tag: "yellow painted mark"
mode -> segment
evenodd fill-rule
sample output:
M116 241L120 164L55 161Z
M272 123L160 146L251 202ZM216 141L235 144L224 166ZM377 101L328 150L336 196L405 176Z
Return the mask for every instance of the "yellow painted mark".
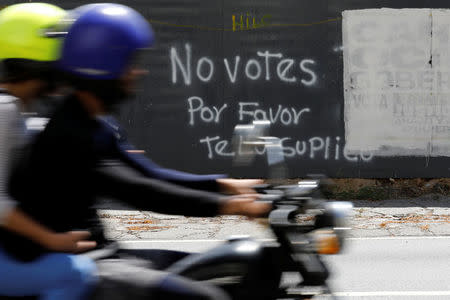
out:
M342 18L334 18L332 19L328 19L320 21L309 23L288 24L276 23L269 24L262 26L254 28L251 27L247 29L248 28L237 29L236 27L228 28L213 27L197 25L181 24L177 24L158 20L152 19L147 20L152 24L156 24L170 27L187 28L202 30L209 31L222 31L226 32L239 31L246 31L255 30L263 28L280 27L286 28L291 27L307 27L334 22L342 20Z

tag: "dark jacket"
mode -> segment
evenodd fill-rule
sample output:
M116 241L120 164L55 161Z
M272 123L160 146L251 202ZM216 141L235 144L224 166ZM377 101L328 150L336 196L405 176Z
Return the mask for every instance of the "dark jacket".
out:
M147 160L148 165L138 162L144 158L136 159L125 152L126 144L120 136L100 119L92 119L76 98L71 95L55 113L45 129L30 147L12 173L9 186L11 195L25 212L41 223L58 232L63 232L76 229L88 230L93 233L93 238L101 246L106 242L96 211L92 206L95 200L100 196L116 198L143 210L151 210L156 212L194 216L212 216L217 214L223 196L212 191L216 189L215 176L197 177L191 174L173 172L160 168L165 177L157 172L158 166ZM9 232L1 231L0 242L5 249L19 259L26 260L34 259L46 250L28 240ZM166 181L175 182L184 186L174 184Z

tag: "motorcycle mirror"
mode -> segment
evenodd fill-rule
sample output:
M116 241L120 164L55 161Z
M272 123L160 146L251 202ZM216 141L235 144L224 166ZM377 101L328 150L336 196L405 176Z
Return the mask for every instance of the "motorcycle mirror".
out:
M238 167L249 166L254 160L257 154L256 148L263 146L267 161L269 170L268 179L281 179L286 178L287 172L285 165L283 149L280 138L267 136L271 125L270 121L264 120L259 121L255 121L251 124L234 126L235 127L232 139L232 146L233 150L236 154L233 163L233 167Z
M256 155L256 147L265 146L265 141L261 138L267 135L270 125L270 121L253 121L253 124L241 125L237 125L234 130L232 140L232 149L236 154L234 158L233 165L236 166L246 166L250 165L253 161Z

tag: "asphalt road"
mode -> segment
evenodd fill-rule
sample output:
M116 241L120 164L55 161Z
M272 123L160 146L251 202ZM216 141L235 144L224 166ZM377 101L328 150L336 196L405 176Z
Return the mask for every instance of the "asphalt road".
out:
M346 296L342 298L364 299L450 299L450 237L398 237L394 238L351 239L347 253L328 259L334 273L331 283L338 295Z
M353 216L350 222L351 230L348 246L343 254L326 257L333 272L330 283L338 299L393 299L397 300L416 299L450 299L450 198L431 196L413 199L374 201L353 201L355 206ZM221 243L230 235L249 235L256 239L267 241L275 238L267 226L241 217L229 216L213 218L190 218L179 216L172 216L137 210L105 201L99 207L99 214L106 227L106 235L112 239L121 241L126 248L147 248L170 249L197 252L209 249ZM286 281L297 281L301 279L288 273Z
M330 283L336 296L340 299L394 299L398 300L409 299L450 299L450 236L432 237L421 236L423 237L389 237L353 238L349 239L346 250L343 254L326 257L333 274ZM141 240L139 241L122 241L123 245L128 248L159 248L197 252L209 249L224 241L218 240L162 240L150 241ZM294 276L287 275L287 280L292 281L299 280Z

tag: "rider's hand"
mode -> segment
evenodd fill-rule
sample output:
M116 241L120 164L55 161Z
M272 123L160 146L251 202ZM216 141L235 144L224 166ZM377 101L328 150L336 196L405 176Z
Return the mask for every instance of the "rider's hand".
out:
M225 194L253 194L257 192L252 188L252 187L263 183L263 180L257 179L238 179L225 178L221 179L216 180L219 186L221 192Z
M243 215L249 217L262 217L267 215L270 211L272 206L269 203L257 202L258 196L257 194L248 194L246 195L240 195L228 197L224 203L223 203L219 213L225 215Z
M63 252L76 253L83 252L96 247L96 242L92 241L87 241L90 235L90 233L86 231L70 231L72 232L60 233L51 233L47 239L46 238L45 246L50 250L58 252Z

